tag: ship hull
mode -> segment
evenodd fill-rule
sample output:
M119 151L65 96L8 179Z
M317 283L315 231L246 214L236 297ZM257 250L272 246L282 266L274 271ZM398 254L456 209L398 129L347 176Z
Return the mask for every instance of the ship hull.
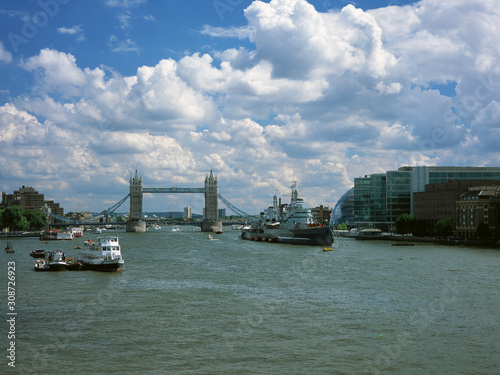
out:
M92 263L88 263L82 262L83 267L88 270L100 271L107 272L116 272L121 270L124 263L122 262L110 262Z
M330 228L326 227L312 227L314 228L287 230L285 229L247 229L242 231L241 239L269 242L273 242L291 244L304 245L331 246L333 242L333 237Z
M50 271L65 271L67 266L65 262L52 262L54 263L49 263L49 265L48 266Z

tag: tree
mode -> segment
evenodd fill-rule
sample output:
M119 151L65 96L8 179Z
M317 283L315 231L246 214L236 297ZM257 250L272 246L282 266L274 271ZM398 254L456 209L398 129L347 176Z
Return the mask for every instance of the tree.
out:
M434 229L436 236L441 237L449 237L453 235L454 233L454 227L452 221L449 219L444 219L436 222Z
M395 220L396 232L399 234L409 234L414 232L415 230L415 221L416 221L414 216L409 214L402 214Z
M341 222L343 223L338 224L336 228L338 230L347 230L347 224L346 226L345 222Z
M42 211L38 210L25 210L23 213L30 225L30 229L33 230L41 229L47 224L47 220L45 216Z
M8 228L12 231L25 231L29 230L30 225L23 213L24 210L19 207L10 206L6 208L2 211L2 219L4 227Z
M484 241L488 240L491 235L491 231L488 225L483 222L480 222L477 228L477 235L480 240Z

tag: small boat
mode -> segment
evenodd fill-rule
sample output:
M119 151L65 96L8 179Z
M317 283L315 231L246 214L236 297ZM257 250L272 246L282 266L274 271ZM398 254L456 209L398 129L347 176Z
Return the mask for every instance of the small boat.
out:
M34 270L35 271L37 272L50 271L50 268L49 268L46 260L44 259L40 259L35 263Z
M12 243L11 242L7 242L7 246L5 248L6 253L13 253L15 252L12 246Z
M88 269L77 259L72 257L70 257L66 259L67 266L66 269L71 271L74 270L84 270Z
M213 234L208 234L207 236L207 240L212 240L215 238L211 235Z
M41 249L38 249L30 251L30 256L34 258L45 258L45 251Z
M48 254L48 266L51 271L65 271L67 266L65 254L60 251L53 251Z
M323 248L323 251L333 251L333 248L331 247L327 247Z
M174 227L172 227L171 231L175 232L173 231L179 231L180 230L178 226L177 228L176 226Z

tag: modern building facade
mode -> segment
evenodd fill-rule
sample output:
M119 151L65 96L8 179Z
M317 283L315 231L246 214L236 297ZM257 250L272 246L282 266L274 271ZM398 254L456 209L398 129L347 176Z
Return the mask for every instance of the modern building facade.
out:
M354 213L356 225L360 228L377 228L390 231L397 218L402 214L413 214L413 205L414 193L424 192L427 184L443 183L451 181L490 180L500 180L500 167L457 167L435 166L406 166L394 171L369 175L354 179Z
M354 188L351 188L339 199L334 208L331 217L331 224L336 226L344 222L349 229L355 226L354 213Z
M191 219L192 217L192 208L189 206L188 206L184 208L184 218L187 219Z

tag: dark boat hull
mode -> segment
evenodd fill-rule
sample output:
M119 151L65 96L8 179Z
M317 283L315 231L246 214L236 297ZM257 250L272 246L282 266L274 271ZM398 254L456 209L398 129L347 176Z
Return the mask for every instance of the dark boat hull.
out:
M243 230L241 237L243 239L268 242L273 242L290 244L305 245L327 246L331 246L334 241L332 233L329 227L311 227L313 228L288 230L280 229L253 229Z
M116 272L121 270L123 265L123 263L104 263L96 264L82 263L83 267L88 270L100 271L105 272Z
M65 271L67 266L65 265L67 264L58 263L52 264L50 262L48 267L50 271Z

